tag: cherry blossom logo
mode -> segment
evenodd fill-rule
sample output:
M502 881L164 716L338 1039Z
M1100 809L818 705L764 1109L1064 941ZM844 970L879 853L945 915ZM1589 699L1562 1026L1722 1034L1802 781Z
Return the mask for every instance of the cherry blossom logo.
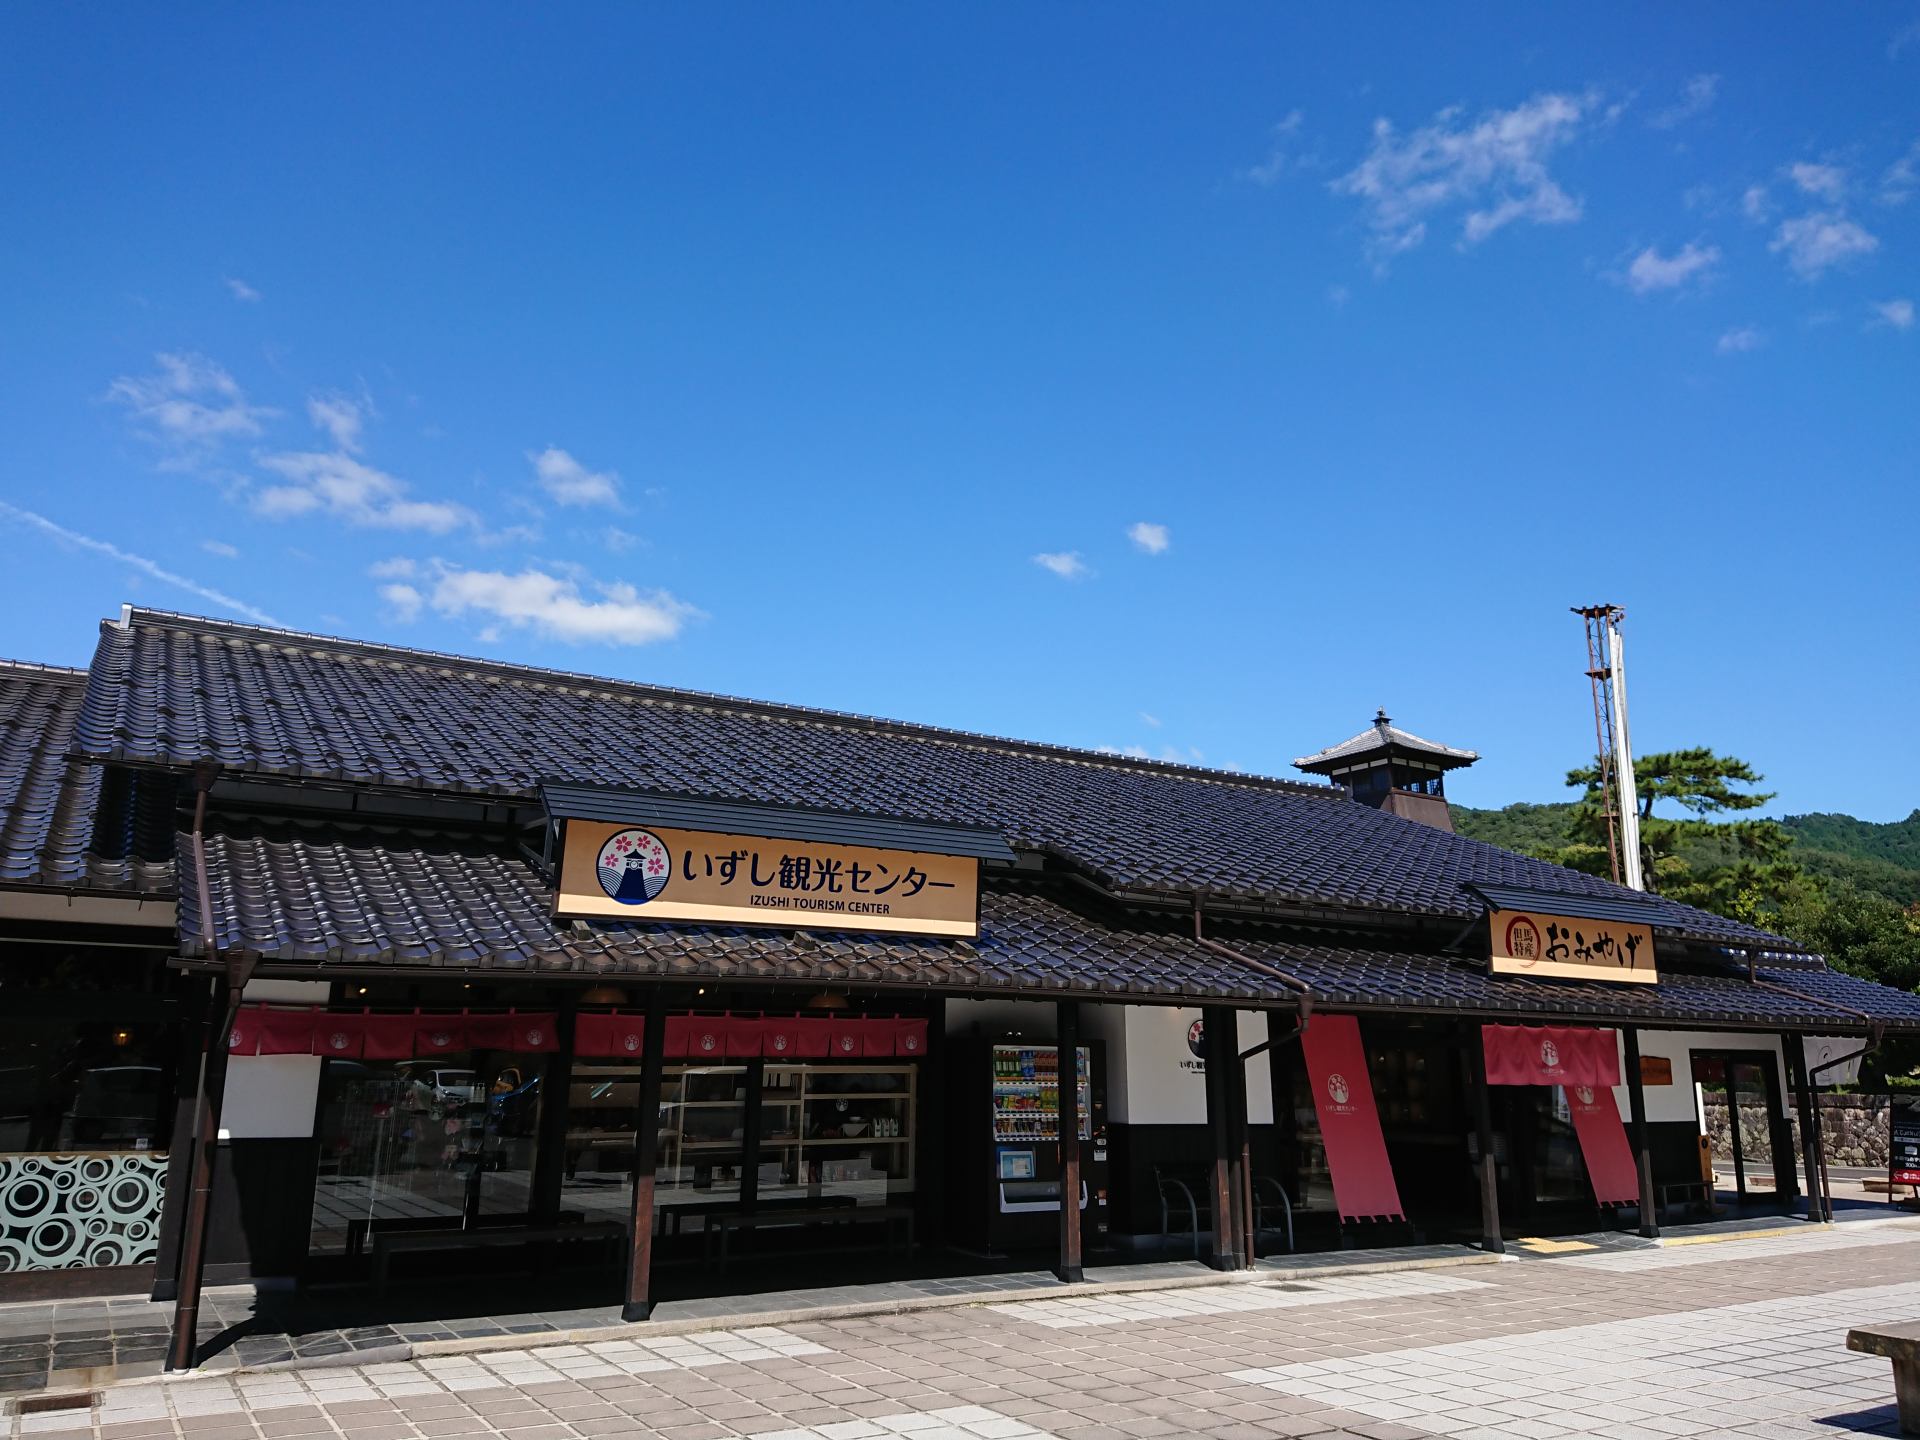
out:
M1543 1067L1550 1070L1559 1067L1560 1057L1557 1047L1553 1041L1549 1039L1541 1042L1539 1054Z
M671 856L663 842L648 830L634 828L621 831L610 837L599 851L596 862L597 877L608 897L623 904L641 905L657 897L666 886L671 876Z
M855 1049L855 1037L849 1032L839 1037L838 1046L843 1052L850 1053Z
M1204 1018L1192 1021L1186 1031L1186 1042L1192 1055L1198 1059L1205 1059Z
M1591 1106L1594 1102L1594 1090L1587 1086L1577 1086L1574 1090L1580 1104L1584 1106Z
M901 1048L910 1054L918 1051L920 1042L918 1034L909 1032L902 1037Z
M450 1032L442 1030L436 1030L429 1035L429 1042L432 1047L438 1049L446 1049L451 1046L453 1037Z
M524 1034L525 1043L531 1048L537 1048L543 1044L545 1038L543 1029L536 1026L527 1028Z
M622 1043L624 1050L629 1053L635 1053L640 1049L641 1041L639 1034L629 1033L623 1037Z
M700 1047L703 1052L713 1052L717 1047L717 1037L711 1032L705 1032L700 1037Z
M1333 1104L1345 1106L1350 1096L1350 1088L1343 1075L1336 1072L1329 1075L1326 1084L1328 1094Z
M351 1042L348 1033L341 1031L335 1031L328 1036L328 1043L332 1049L343 1051L349 1047Z
M772 1036L771 1042L772 1048L776 1053L783 1053L788 1049L789 1043L788 1037L781 1033L777 1033Z
M239 1049L244 1042L244 1037L242 1032L238 1027L230 1031L229 1042L229 1049Z

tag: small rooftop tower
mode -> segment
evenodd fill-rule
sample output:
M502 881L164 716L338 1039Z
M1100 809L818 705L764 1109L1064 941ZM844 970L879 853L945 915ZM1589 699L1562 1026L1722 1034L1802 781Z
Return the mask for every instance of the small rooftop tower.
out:
M1381 708L1372 726L1347 740L1292 762L1297 769L1325 777L1346 787L1355 801L1449 831L1453 830L1444 794L1444 772L1471 765L1479 758L1478 753L1439 744L1397 728Z

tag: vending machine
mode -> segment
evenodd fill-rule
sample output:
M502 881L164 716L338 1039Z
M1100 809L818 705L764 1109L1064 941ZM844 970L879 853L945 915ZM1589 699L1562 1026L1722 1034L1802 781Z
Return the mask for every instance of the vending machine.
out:
M993 1253L1051 1247L1058 1243L1062 1199L1058 1051L1052 1045L994 1044L978 1047L956 1089L963 1128L984 1140L984 1184L970 1177L966 1187L978 1198L968 1227L977 1243ZM1079 1046L1080 1193L1068 1199L1081 1209L1083 1242L1090 1250L1103 1244L1109 1228L1108 1145L1103 1045L1096 1040ZM970 1142L966 1149L979 1156L981 1148Z

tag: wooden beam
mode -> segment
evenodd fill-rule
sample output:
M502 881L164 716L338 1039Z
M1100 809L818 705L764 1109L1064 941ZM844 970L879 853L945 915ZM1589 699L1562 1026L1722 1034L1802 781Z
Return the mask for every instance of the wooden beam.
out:
M1057 1060L1060 1182L1060 1258L1056 1273L1064 1283L1083 1280L1082 1217L1080 1206L1082 1175L1078 1104L1079 1078L1079 1002L1064 1000L1057 1002Z
M665 1044L666 986L660 983L650 993L644 1031L639 1106L635 1138L635 1168L630 1219L626 1293L621 1313L624 1321L641 1321L649 1318L653 1307L650 1284L654 1226L654 1198Z

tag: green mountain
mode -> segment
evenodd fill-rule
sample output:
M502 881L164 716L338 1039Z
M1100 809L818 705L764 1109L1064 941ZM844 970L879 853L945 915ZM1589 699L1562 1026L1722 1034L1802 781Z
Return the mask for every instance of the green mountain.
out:
M1903 907L1920 903L1920 809L1901 821L1876 824L1840 814L1816 814L1784 817L1780 823L1794 839L1793 858L1810 873L1834 880L1843 880L1866 892L1884 897ZM1566 844L1573 802L1517 803L1497 810L1451 805L1456 832L1514 850L1541 852Z

